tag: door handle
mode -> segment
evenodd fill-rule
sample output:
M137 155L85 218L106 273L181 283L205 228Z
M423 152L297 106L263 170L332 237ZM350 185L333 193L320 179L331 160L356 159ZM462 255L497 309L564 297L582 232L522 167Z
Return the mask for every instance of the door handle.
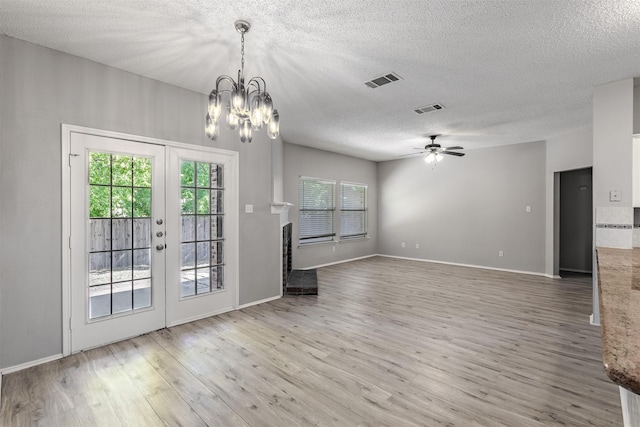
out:
M162 244L158 244L156 247L156 250L159 251L163 250L165 247L166 246Z

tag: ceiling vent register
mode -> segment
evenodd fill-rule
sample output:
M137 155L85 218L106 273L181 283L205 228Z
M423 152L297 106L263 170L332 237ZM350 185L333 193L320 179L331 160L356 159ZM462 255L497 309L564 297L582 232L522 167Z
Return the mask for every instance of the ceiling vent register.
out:
M372 79L371 81L365 82L365 85L371 88L375 88L403 79L397 74L391 71L391 73L383 75L379 77Z
M415 113L420 115L425 113L444 109L445 108L442 104L436 103L437 104L426 105L428 106L419 107L415 109L414 110Z

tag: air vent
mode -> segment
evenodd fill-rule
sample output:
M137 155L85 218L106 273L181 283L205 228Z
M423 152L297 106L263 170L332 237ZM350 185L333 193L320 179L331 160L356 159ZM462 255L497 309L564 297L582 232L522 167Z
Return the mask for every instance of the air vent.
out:
M372 80L364 83L371 88L375 88L403 79L397 73L391 72L391 73L378 77Z
M433 104L421 107L414 109L415 114L422 114L433 111L440 110L444 109L445 107L441 104L435 103L437 104Z

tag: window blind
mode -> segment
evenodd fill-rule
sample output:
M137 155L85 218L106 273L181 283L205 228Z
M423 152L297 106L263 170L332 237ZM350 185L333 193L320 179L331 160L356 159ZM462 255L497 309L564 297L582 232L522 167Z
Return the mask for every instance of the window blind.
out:
M333 240L335 236L334 225L335 203L335 181L315 178L304 177L300 177L299 182L299 240L300 244L321 242Z
M344 239L362 237L367 235L367 185L348 183L341 183L341 201L340 224L340 237Z

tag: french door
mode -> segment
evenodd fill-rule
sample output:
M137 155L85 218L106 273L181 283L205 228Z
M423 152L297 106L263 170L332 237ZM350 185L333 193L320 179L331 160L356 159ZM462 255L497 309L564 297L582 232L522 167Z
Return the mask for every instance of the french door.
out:
M191 149L80 132L69 132L69 239L70 351L74 352L131 337L162 328L234 309L237 305L237 213L236 156L199 149Z

